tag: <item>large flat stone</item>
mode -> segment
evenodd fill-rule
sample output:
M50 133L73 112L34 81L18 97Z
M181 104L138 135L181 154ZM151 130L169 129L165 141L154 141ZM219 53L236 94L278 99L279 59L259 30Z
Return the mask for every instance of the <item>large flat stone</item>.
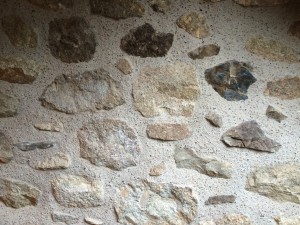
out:
M9 39L12 45L19 47L24 47L35 48L37 45L37 35L34 31L32 27L25 23L19 16L15 15L9 15L2 18L2 27L4 32L5 32Z
M285 163L287 164L282 164L266 167L259 168L249 174L247 179L246 190L254 192L280 202L291 202L295 203L300 204L300 191L299 193L300 185L300 164Z
M16 116L18 113L19 104L19 100L12 96L7 95L3 93L0 90L0 118L11 117Z
M36 187L32 186L32 185L25 182L13 179L1 178L0 179L0 200L7 206L14 208L19 208L27 206L36 206L38 202L38 200L42 192Z
M26 0L29 2L44 9L53 11L57 11L64 8L70 8L72 7L74 3L73 0Z
M130 184L120 188L118 201L115 206L115 210L118 218L118 222L125 225L137 224L142 225L150 224L161 225L189 225L194 219L196 217L198 204L197 198L195 197L192 189L188 187L179 187L172 184L158 184L146 181Z
M33 82L42 71L42 67L35 62L36 61L29 60L25 60L21 58L0 58L0 80L2 80L11 83L25 84L29 84L33 83Z
M183 63L176 62L176 63L164 66L154 68L149 66L142 69L141 73L135 80L133 84L133 94L135 105L138 111L140 111L143 116L148 117L153 117L158 116L164 112L174 116L191 116L193 113L196 101L200 93L200 89L197 81L195 68L193 66Z
M130 30L130 32L121 39L121 44L120 46L122 50L131 55L143 57L162 57L166 55L171 47L173 42L174 35L170 33L159 33L155 31L153 27L149 23L145 23L145 24L134 29Z
M102 202L104 194L103 183L99 180L78 176L62 174L52 180L52 186L53 194L58 203L66 207L74 207L83 208L94 207L99 206Z
M71 17L66 19L55 19L49 23L49 34L48 38L50 51L54 57L59 59L63 62L68 63L72 63L87 62L92 59L96 49L96 41L94 33L90 27L86 20L80 17Z
M230 163L212 157L204 156L200 156L196 154L194 150L188 147L180 148L181 147L176 147L174 155L175 162L177 168L191 169L211 177L221 178L225 178L227 179L231 178L232 174L232 167Z
M191 136L191 132L187 124L175 124L165 123L162 123L158 124L151 124L147 126L147 134L149 138L167 141L172 141L181 140L187 138Z
M99 69L94 71L87 71L81 74L61 75L55 78L55 79L45 90L40 99L43 105L48 108L57 110L69 114L73 114L85 111L110 110L124 103L124 99L121 91L120 84L109 76L108 72L103 69Z
M78 137L80 144L80 156L88 160L93 164L100 166L104 166L110 168L114 170L121 170L132 166L136 166L139 159L141 149L139 145L137 137L133 129L128 126L125 122L117 120L107 120L100 121L86 124L78 131Z
M247 93L248 89L252 84L256 82L256 78L251 74L251 67L243 62L239 62L234 60L230 60L209 69L205 70L205 78L208 83L213 86L214 90L222 97L229 101L236 101L245 100L248 98Z
M145 8L143 4L142 5L139 1L133 0L89 0L90 4L91 12L94 14L99 14L103 16L115 19L125 19L131 17L141 17L143 16L145 12Z
M227 146L234 147L246 148L255 150L260 151L270 152L273 153L277 151L278 151L281 146L282 145L273 140L267 137L256 121L252 120L253 121L247 121L240 124L227 130L222 136L221 139Z
M13 153L11 144L9 140L6 135L2 132L0 132L0 163L7 163L12 160L12 159L14 155Z

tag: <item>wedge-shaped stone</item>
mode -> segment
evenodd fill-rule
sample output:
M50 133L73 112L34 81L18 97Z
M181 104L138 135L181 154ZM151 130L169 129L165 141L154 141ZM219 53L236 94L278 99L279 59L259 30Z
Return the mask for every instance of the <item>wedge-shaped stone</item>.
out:
M17 115L18 113L19 104L19 100L14 97L10 96L5 94L0 91L0 118L11 117L13 117Z
M217 219L216 219L212 221L202 221L198 224L201 225L254 225L247 216L240 214L232 214L228 215L225 215L224 217Z
M191 136L191 132L187 124L176 124L166 123L163 123L159 124L151 124L147 126L147 134L149 138L167 141L172 141L181 140L187 138Z
M249 39L246 43L245 48L250 52L257 55L262 57L268 60L274 61L278 61L290 63L295 63L299 62L298 55L298 53L292 49L286 46L280 42L275 40L266 38L262 36L257 36L259 37L253 37Z
M236 61L234 60L230 60L216 66L212 68L205 70L205 78L208 83L213 86L214 90L219 93L219 95L229 101L235 101L244 100L248 99L247 92L248 88L255 82L256 82L256 78L251 74L251 67L245 63Z
M118 201L115 206L115 210L118 218L118 222L125 225L137 224L142 225L150 224L163 225L187 225L191 223L196 216L198 204L198 202L191 188L187 187L179 187L172 184L158 184L146 181L130 184L120 188Z
M191 59L195 60L196 59L202 59L206 57L209 57L214 56L219 54L220 48L218 45L212 44L208 44L210 45L206 45L199 47L192 51L188 53L188 55Z
M267 82L267 86L264 92L264 94L270 96L279 98L285 100L300 98L300 76L295 76L297 77L288 77L281 79L273 81Z
M19 208L27 206L36 206L38 202L39 196L41 195L41 191L38 188L31 185L25 182L17 180L12 179L0 178L0 200L7 206L14 208Z
M131 17L141 17L143 16L145 12L145 8L139 1L133 0L89 0L90 4L91 12L94 14L99 14L103 16L115 19L125 19Z
M66 207L77 207L81 208L94 207L99 206L102 202L104 194L103 184L100 180L85 178L80 176L68 175L62 174L52 180L52 184L53 194L58 203Z
M199 38L204 38L210 35L208 25L206 24L206 20L204 16L195 12L190 12L192 13L187 13L181 16L176 22L178 26L179 27L183 29L194 37Z
M112 109L124 103L124 99L121 91L120 84L109 76L108 72L103 69L99 69L94 71L87 71L81 74L69 75L61 75L55 78L55 79L45 90L40 99L43 105L48 108L57 110L69 114L73 114L85 111L108 110Z
M288 3L291 0L235 0L235 2L243 6L274 6Z
M104 166L114 170L121 170L132 166L136 166L139 159L141 149L140 148L137 137L133 129L128 126L125 122L117 120L107 120L100 121L86 124L78 131L78 137L80 144L80 153L82 157L88 160L93 164L100 166Z
M57 58L66 63L73 63L86 62L92 59L96 49L96 41L94 33L87 22L83 18L79 17L71 17L66 19L55 19L49 23L49 35L48 39L49 43L49 47L52 55Z
M13 154L12 148L11 144L9 140L3 132L0 132L0 163L7 163L12 160L14 155Z
M155 31L151 24L145 23L145 24L134 29L130 30L129 34L125 35L121 40L121 49L127 53L131 55L143 57L161 57L165 56L171 47L173 42L174 35L170 33L159 33Z
M209 124L211 124L216 127L221 127L223 123L222 120L221 116L220 116L216 113L212 111L210 111L205 115L205 119L211 123Z
M69 156L63 153L57 153L52 156L48 157L40 161L30 163L30 166L36 169L41 170L50 170L61 169L65 169L69 167L71 163L71 160Z
M64 8L71 8L73 5L73 0L26 0L29 2L44 9L53 11L57 11Z
M267 167L257 169L248 175L246 187L246 190L252 191L280 202L291 202L295 203L300 204L300 191L299 193L300 185L300 164L285 163L287 164L283 164Z
M260 151L270 152L273 153L277 151L278 151L281 146L282 145L273 140L267 137L256 121L252 120L253 121L247 121L242 123L237 126L233 127L228 130L222 135L221 139L227 146L234 147L246 148L255 150Z
M200 89L196 77L196 72L193 66L183 63L176 63L156 68L148 67L142 69L141 73L135 80L133 84L133 95L136 108L140 111L143 116L148 117L153 117L158 116L164 112L164 111L173 116L191 116L194 110L195 103L200 93Z
M174 155L174 157L177 168L193 169L202 174L212 177L229 179L232 175L232 167L230 163L214 158L205 156L205 157L197 155L194 150L188 147L180 148L181 147L176 147Z
M34 61L30 60L25 60L21 58L0 58L0 80L2 80L11 83L25 84L29 84L33 83L33 82L41 72L43 68Z
M277 122L281 122L283 120L287 118L287 116L286 116L281 112L277 109L272 106L269 105L267 108L266 113L267 117L271 118L277 121Z

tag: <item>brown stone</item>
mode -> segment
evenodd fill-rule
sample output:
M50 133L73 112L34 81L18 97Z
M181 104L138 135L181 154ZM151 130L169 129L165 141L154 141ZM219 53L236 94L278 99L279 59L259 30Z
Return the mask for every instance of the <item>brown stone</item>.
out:
M166 123L162 123L160 124L152 124L147 126L147 134L149 138L161 140L170 141L182 140L191 136L191 132L187 124L174 124Z
M288 31L289 34L296 37L300 39L300 19L299 21L295 21L290 27Z
M232 195L216 195L218 196L213 196L208 198L208 199L205 203L205 205L214 205L218 204L233 203L235 202L236 197Z
M44 9L53 11L57 11L63 8L70 8L74 5L73 0L26 0L29 2Z
M149 0L149 3L152 9L156 12L166 13L166 12L170 10L171 6L171 0Z
M0 118L11 117L16 116L18 113L19 104L19 100L12 96L7 95L3 93L0 90Z
M266 113L267 117L271 118L279 122L281 122L283 120L287 118L287 116L286 116L277 109L272 106L269 105L266 111Z
M220 48L218 45L212 44L208 44L210 45L206 45L199 47L192 51L188 53L188 55L191 59L195 60L196 59L202 59L206 57L209 57L214 56L219 54Z
M126 58L122 58L118 60L116 64L116 68L120 70L124 75L127 75L133 72L133 66L130 60Z
M267 82L267 86L264 92L264 94L270 96L279 98L283 100L288 100L293 99L300 98L300 76L295 76L297 77L288 77L274 81Z
M7 163L12 160L13 156L14 156L13 153L11 144L9 140L3 132L0 132L0 163Z

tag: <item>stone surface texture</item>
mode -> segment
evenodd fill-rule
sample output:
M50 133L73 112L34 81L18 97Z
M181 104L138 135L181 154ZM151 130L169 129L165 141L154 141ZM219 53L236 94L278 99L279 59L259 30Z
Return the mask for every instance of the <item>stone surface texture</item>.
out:
M182 140L191 136L191 132L187 124L177 124L165 123L162 123L158 124L151 124L147 126L147 131L146 131L149 138L161 140L170 141Z
M200 174L204 174L211 177L230 179L232 175L232 166L229 162L223 161L212 157L204 156L206 157L197 155L193 149L189 147L176 147L174 155L174 158L176 165L177 168L191 169L196 171L200 173Z
M80 17L72 17L65 19L55 19L49 23L49 34L48 38L50 51L54 57L59 59L63 62L68 63L73 63L86 62L91 60L95 52L96 46L96 39L94 33L90 27L86 20Z
M121 58L117 61L116 65L117 69L118 69L125 75L127 75L133 72L133 66L131 62L128 58Z
M295 63L299 62L298 56L297 52L293 49L284 45L284 44L276 40L267 38L262 36L256 36L258 37L253 37L249 39L246 43L245 48L251 53L255 54L264 58L265 59L273 61L278 61L290 63Z
M267 108L266 113L267 117L271 118L277 121L277 122L281 122L283 120L287 118L287 116L285 115L277 109L272 106L269 105Z
M188 55L191 59L195 60L196 59L202 59L206 57L209 57L214 56L219 54L220 48L218 45L212 44L207 44L209 45L204 45L195 49L195 50L189 52Z
M74 3L73 0L26 0L29 2L35 5L47 10L56 11L60 10L64 8L70 8L72 7Z
M254 225L247 216L240 214L231 214L229 215L225 215L224 217L217 219L213 221L202 221L198 224L201 225Z
M60 223L58 222L64 223L68 225L77 224L79 223L79 217L77 216L66 213L61 212L57 211L54 211L52 214L52 218L53 222Z
M32 185L25 182L13 179L1 178L0 179L0 201L2 201L6 206L14 208L20 208L28 206L35 206L38 204L38 200L42 192L36 187Z
M158 116L164 112L174 116L192 116L194 109L196 100L200 94L200 90L196 76L196 72L194 67L184 63L178 62L176 63L156 68L148 67L143 68L139 76L135 80L133 84L133 95L136 108L145 117L153 117Z
M259 168L249 174L247 180L246 189L250 191L255 192L259 194L280 202L290 202L300 204L300 194L299 190L300 184L300 164L286 163L272 166Z
M107 120L100 121L86 124L78 131L78 137L80 144L80 153L81 157L86 159L97 166L104 166L114 170L121 170L132 166L136 166L138 162L141 151L135 131L124 122L119 120L111 120L107 119Z
M30 163L30 166L36 169L41 170L48 170L61 169L65 169L69 167L71 163L71 160L69 156L63 153L55 153L53 156L47 157L43 160L42 161L34 162Z
M2 28L8 37L12 45L16 46L17 47L24 47L35 48L37 45L38 40L37 35L34 31L32 27L31 27L22 20L19 16L14 15L10 15L2 18Z
M168 33L160 33L155 30L150 23L146 23L134 29L130 30L130 32L121 39L121 44L120 46L122 50L130 55L139 56L143 58L148 57L161 57L166 56L173 43L174 34Z
M281 146L281 144L267 137L256 121L252 120L251 121L247 121L240 124L227 130L222 136L221 139L227 146L234 147L246 148L255 150L260 151L270 152L273 153L277 151L278 151Z
M64 128L62 122L56 121L58 122L52 122L54 123L49 122L39 123L34 124L34 127L39 130L43 131L60 132L64 130Z
M87 71L80 74L60 75L46 88L40 99L42 103L45 107L63 112L69 114L73 114L86 111L109 110L123 104L124 102L123 96L121 92L120 84L109 76L108 72L102 69L91 71Z
M210 35L208 26L206 23L206 18L202 15L195 12L190 12L192 13L187 13L181 16L176 22L178 26L179 27L183 29L188 33L194 37L197 38L204 38L209 36Z
M291 0L233 0L237 3L243 6L275 6L288 3Z
M239 62L235 60L230 60L209 69L205 69L205 78L208 83L213 86L214 90L219 93L219 95L229 101L235 101L244 100L248 99L247 92L248 88L254 83L256 82L256 78L251 74L251 66L243 62Z
M99 206L103 202L104 192L103 184L100 180L71 175L61 174L61 175L53 179L51 183L52 185L53 194L58 203L66 207L73 207L86 208Z
M265 95L273 97L276 97L283 100L288 100L293 99L300 98L300 76L296 76L294 77L288 77L273 81L271 81L267 82L266 88L264 92Z
M6 135L2 132L0 132L0 163L7 163L12 160L14 155L13 152L12 147L10 141Z
M42 67L37 63L34 61L30 60L26 60L22 58L0 58L0 80L2 80L11 83L25 84L29 84L33 83L33 82L42 71Z
M18 113L19 104L19 100L12 96L7 95L3 93L0 90L0 118L13 117L17 115Z
M165 184L153 183L148 181L144 181L139 183L129 184L121 188L119 192L120 197L115 205L115 211L116 211L119 223L127 225L134 224L138 224L142 225L151 224L164 225L162 224L185 225L189 224L195 219L198 205L198 202L191 188L187 187L179 187L172 184Z

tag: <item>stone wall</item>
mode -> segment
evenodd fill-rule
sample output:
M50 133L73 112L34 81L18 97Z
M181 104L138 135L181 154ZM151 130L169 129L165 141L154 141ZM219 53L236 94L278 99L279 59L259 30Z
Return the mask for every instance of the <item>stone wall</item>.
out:
M14 0L0 2L1 27L0 36L0 225L30 225L64 224L205 225L300 225L300 72L299 60L300 44L299 6L296 1L280 0L209 0L205 1L155 0L92 0L88 1L62 0Z

